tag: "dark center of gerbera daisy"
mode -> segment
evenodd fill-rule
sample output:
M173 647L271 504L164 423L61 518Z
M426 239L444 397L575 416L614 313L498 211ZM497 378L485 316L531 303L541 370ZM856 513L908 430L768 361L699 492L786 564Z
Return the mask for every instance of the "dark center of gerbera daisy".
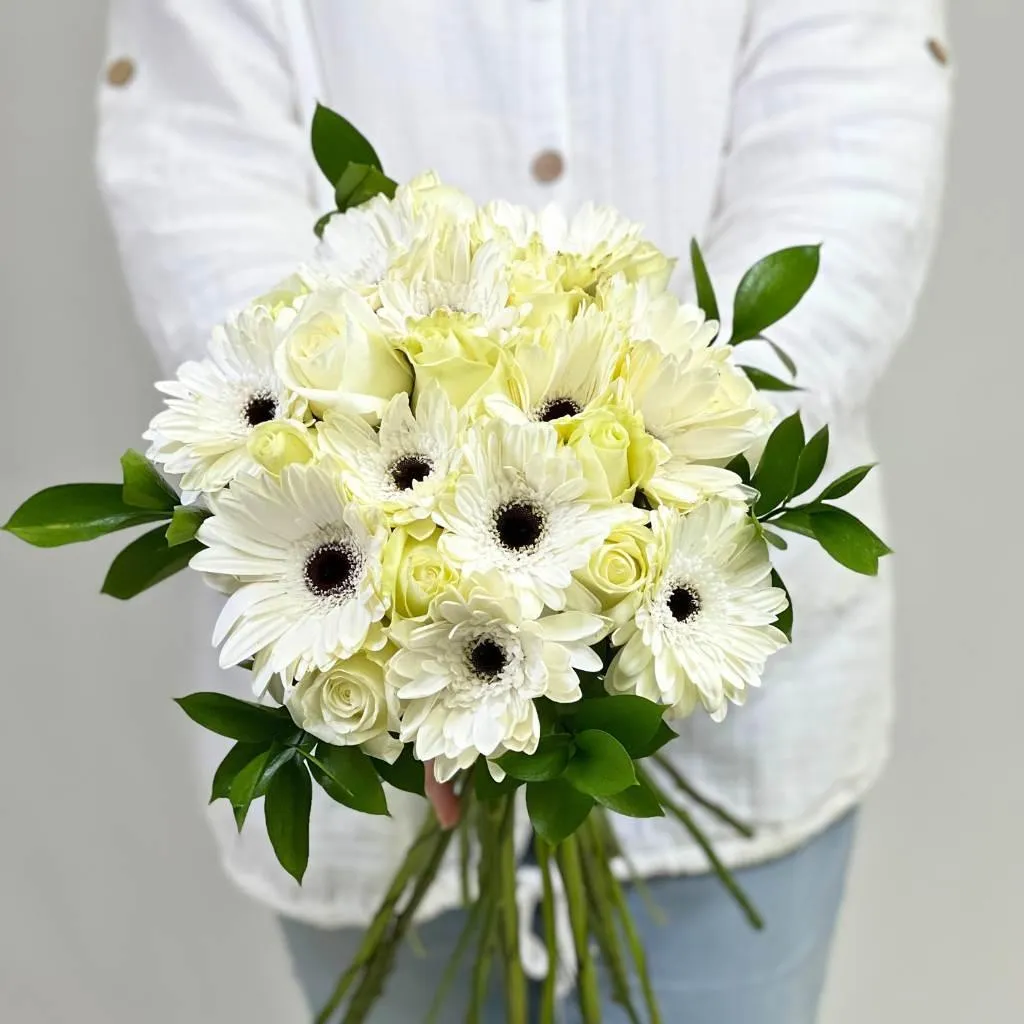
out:
M267 391L263 391L250 396L243 410L243 417L248 426L255 427L263 423L273 420L277 414L277 401L273 394Z
M576 400L570 397L551 398L537 409L537 418L542 421L547 422L553 421L561 418L575 416L582 412L582 408Z
M543 534L545 526L545 517L543 511L532 502L519 500L507 503L496 510L494 517L494 528L501 546L513 551L520 551L535 546Z
M686 585L679 585L674 588L668 596L667 603L669 610L677 622L684 623L690 621L699 613L701 605L699 596L694 589Z
M308 590L318 597L336 597L351 594L355 588L355 581L361 565L361 560L357 552L349 545L337 541L320 545L308 555L304 567L304 577Z
M390 467L389 471L392 482L400 490L409 490L414 483L424 480L430 474L433 468L432 462L425 456L418 454L409 454L397 459Z
M478 676L485 679L493 679L499 675L509 662L504 648L496 641L488 636L476 640L469 648L467 652L467 658L472 671Z

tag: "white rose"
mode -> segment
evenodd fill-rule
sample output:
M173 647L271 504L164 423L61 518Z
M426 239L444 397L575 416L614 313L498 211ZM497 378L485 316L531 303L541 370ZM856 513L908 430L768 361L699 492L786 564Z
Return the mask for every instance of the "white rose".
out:
M394 529L385 545L382 558L384 592L390 597L393 617L402 619L426 617L431 603L441 592L458 583L457 574L440 553L437 546L440 529L425 538L417 539L406 528Z
M278 476L285 465L310 462L315 455L315 442L310 432L302 423L291 420L272 420L257 425L252 431L247 442L247 449L252 459L274 476Z
M639 524L626 524L612 530L602 545L593 553L585 567L574 574L577 581L583 584L598 600L603 611L618 621L617 610L627 615L624 603L637 595L650 572L650 551L655 539L650 529Z
M381 332L378 321L365 301L352 293L324 291L309 298L289 328L276 354L276 369L286 386L306 399L315 415L322 417L326 410L333 409L364 417L372 424L378 423L389 400L397 393L411 391L414 376L407 359L391 345Z
M369 755L392 762L401 754L402 744L388 733L389 726L395 725L395 704L385 683L384 669L379 661L363 652L324 671L313 672L297 683L285 696L284 702L297 725L323 741L339 746L360 745Z

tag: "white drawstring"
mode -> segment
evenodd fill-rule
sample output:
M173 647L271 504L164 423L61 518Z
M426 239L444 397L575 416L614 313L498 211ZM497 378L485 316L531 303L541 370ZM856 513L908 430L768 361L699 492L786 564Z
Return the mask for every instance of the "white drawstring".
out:
M549 956L544 938L536 933L535 924L543 896L543 878L538 866L528 864L519 866L517 873L516 899L518 912L520 953L524 971L529 978L536 981L544 980L549 971ZM561 998L573 988L576 975L576 960L570 917L561 878L554 872L552 879L557 962L556 989Z

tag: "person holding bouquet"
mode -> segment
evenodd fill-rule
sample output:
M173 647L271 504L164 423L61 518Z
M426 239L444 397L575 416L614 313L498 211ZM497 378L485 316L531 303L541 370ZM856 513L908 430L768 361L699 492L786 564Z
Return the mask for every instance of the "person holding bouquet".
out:
M307 156L308 123L318 99L340 109L371 135L394 177L405 181L427 165L480 202L496 195L532 206L608 202L643 224L660 250L679 254L696 235L722 292L729 295L755 258L796 241L823 242L820 281L804 305L746 358L776 373L779 345L799 367L799 388L776 403L800 408L810 426L831 425L831 460L842 467L875 461L865 416L870 393L910 322L936 231L950 85L940 3L929 0L738 0L597 4L583 0L389 0L361 5L299 0L112 0L107 64L100 90L98 169L140 322L166 369L201 355L212 327L312 256L316 217L334 203ZM750 839L708 826L717 847L770 923L754 933L707 873L704 854L671 819L616 819L617 839L665 918L659 923L639 907L655 990L668 1018L695 1024L810 1024L816 1017L859 805L886 763L892 702L890 579L869 580L811 558L811 546L796 538L777 560L799 613L799 644L773 660L764 691L720 724L698 715L684 720L666 755L698 788L755 829ZM237 833L222 803L210 811L226 868L241 888L281 912L297 974L315 1006L326 997L418 825L414 802L395 801L391 819L361 815L324 800L313 805L311 861L301 888L281 870L258 827ZM461 928L455 868L438 876L421 933L424 956L404 952L373 1021L416 1021ZM878 474L857 493L852 510L879 525L884 519ZM526 864L518 893L527 970L535 873ZM459 809L452 790L434 785L432 796L441 820L454 821ZM203 759L215 766L226 747L204 733ZM691 295L695 284L678 268L672 290ZM383 372L369 352L358 372ZM209 674L206 650L197 656L197 671Z

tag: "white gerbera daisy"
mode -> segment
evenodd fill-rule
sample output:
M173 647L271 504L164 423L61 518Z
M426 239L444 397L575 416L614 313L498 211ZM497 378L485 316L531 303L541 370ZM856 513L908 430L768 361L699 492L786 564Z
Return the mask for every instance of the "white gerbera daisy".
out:
M508 377L508 395L489 398L486 403L491 412L513 422L541 421L554 422L578 415L609 391L622 339L613 319L594 307L588 307L570 321L550 320L544 328L535 331L515 343L510 350L513 358Z
M666 447L670 457L660 464L653 478L642 483L644 490L657 500L692 506L711 494L738 500L744 497L739 477L719 465L749 448L764 432L771 418L771 410L752 387L736 379L739 374L729 361L729 353L721 349L693 348L681 355L669 355L651 340L631 345L621 370L625 392L635 409L642 415L646 430Z
M643 237L641 225L631 222L613 207L586 203L569 218L559 207L552 205L538 213L504 202L492 202L482 209L474 225L476 236L482 239L495 239L510 247L517 294L544 293L554 288L562 291L578 290L592 295L601 282L617 273L631 281L647 278L655 289L665 289L675 263Z
M648 560L651 571L641 590L635 618L613 632L612 643L621 646L609 670L605 686L613 693L635 693L658 703L670 705L675 716L687 715L699 701L716 721L725 717L729 702L743 704L748 687L758 687L766 659L788 643L785 634L772 624L788 604L784 590L772 586L769 553L744 507L713 499L686 514L661 506L652 515L654 547Z
M440 388L435 386L424 390L418 399L415 414L410 409L408 395L395 395L385 410L379 431L374 431L362 419L329 413L318 428L321 449L338 460L344 483L358 503L382 511L389 526L407 525L412 536L422 540L434 530L432 516L440 496L451 486L454 467L460 457L458 415Z
M630 505L591 502L582 497L587 487L579 462L569 448L559 448L556 431L547 424L516 425L494 419L469 432L465 449L466 470L459 476L452 492L441 500L436 517L446 529L439 543L442 552L463 575L500 572L528 615L537 617L544 606L559 610L565 607L573 571L582 567L614 526L644 515Z
M519 311L508 303L509 295L504 252L498 243L485 243L474 250L469 227L462 225L443 229L422 240L402 268L381 284L379 318L394 338L403 338L420 330L430 331L430 319L436 315L445 320L458 319L466 329L489 335L499 333L512 326Z
M143 437L151 442L147 457L164 467L167 473L181 477L181 487L188 495L216 492L242 475L260 473L260 467L248 448L253 429L272 420L303 420L306 415L305 402L286 388L274 368L274 354L281 336L280 329L292 314L281 314L276 322L269 310L256 305L213 330L207 359L186 362L179 368L176 380L160 382L155 386L168 397L165 409L154 417Z
M475 207L471 200L457 190L441 184L436 175L428 172L399 187L393 199L380 195L331 218L325 228L313 262L303 269L304 276L316 284L357 290L375 305L378 286L392 268L401 263L419 241L448 224L464 222L473 216Z
M414 741L416 758L433 761L438 781L445 781L480 757L495 758L508 751L535 752L541 730L533 699L543 697L565 704L582 698L577 670L598 671L602 661L589 645L599 639L606 625L599 616L573 611L531 620L512 596L500 597L499 578L465 596L454 589L438 598L431 610L437 621L421 625L403 621L392 635L402 648L388 664L388 681L395 687L403 706L400 740Z
M701 350L708 348L718 335L719 325L716 320L707 320L704 311L694 304L683 304L671 293L652 286L650 280L644 279L633 283L620 273L600 287L597 294L600 307L619 322L629 339L635 341L652 340L666 353L683 357L694 349Z
M243 479L211 499L214 515L203 523L197 535L206 548L191 559L191 566L203 572L232 575L242 583L225 604L214 630L214 644L222 643L220 666L230 667L258 654L259 671L253 674L257 690L279 673L287 684L315 669L324 670L361 650L373 624L382 620L386 607L380 596L380 558L386 532L342 496L336 466L324 465L286 465L278 478Z

